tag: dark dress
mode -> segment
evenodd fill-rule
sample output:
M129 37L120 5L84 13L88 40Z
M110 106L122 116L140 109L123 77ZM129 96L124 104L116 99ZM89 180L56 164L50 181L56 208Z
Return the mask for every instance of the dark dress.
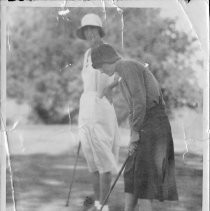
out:
M156 199L161 201L166 200L178 200L178 197L175 179L175 172L174 149L173 142L170 124L163 105L162 106L161 99L159 104L147 111L145 116L142 129L140 132L140 138L136 152L130 157L125 168L124 174L125 188L125 192L134 194L135 197L142 199Z
M134 194L136 198L149 199L157 199L161 201L166 200L177 200L178 196L175 179L175 172L174 151L173 142L170 124L167 116L165 110L164 102L160 87L158 82L148 67L141 63L131 60L119 60L116 65L116 70L122 78L120 85L122 93L129 107L129 120L131 131L131 143L139 136L138 146L136 151L129 159L125 167L124 175L125 191L126 192Z

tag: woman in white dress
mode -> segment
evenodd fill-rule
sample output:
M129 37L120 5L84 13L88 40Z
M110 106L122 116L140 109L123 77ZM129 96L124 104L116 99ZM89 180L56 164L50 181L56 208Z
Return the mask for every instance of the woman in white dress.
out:
M117 83L114 79L114 77L111 78L104 74L100 73L100 71L92 67L91 53L91 49L100 45L103 44L102 38L105 34L102 25L101 19L96 14L86 14L81 21L81 26L77 31L77 36L81 39L85 40L90 44L90 48L86 52L84 56L84 62L81 75L83 80L84 90L81 96L80 102L79 121L79 135L82 146L82 149L88 165L92 180L95 197L95 207L99 210L101 205L105 198L110 188L111 180L111 173L117 173L117 160L119 147L119 135L117 119L111 99L111 93L106 91L111 89ZM105 205L103 211L109 210L108 205Z

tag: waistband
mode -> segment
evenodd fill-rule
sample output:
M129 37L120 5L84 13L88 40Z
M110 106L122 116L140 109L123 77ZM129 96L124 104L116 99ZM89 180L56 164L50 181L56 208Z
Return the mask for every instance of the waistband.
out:
M149 114L156 112L159 110L160 111L165 111L165 106L161 104L158 104L156 105L151 108L147 110L146 111L146 115Z
M165 116L165 106L162 101L160 97L159 102L160 103L155 102L155 105L151 108L150 108L147 110L146 111L145 120L152 116L162 115L164 114Z

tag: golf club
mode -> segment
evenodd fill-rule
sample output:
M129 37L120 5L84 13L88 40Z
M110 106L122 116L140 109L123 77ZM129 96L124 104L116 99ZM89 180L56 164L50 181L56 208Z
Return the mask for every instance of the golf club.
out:
M113 190L115 186L115 185L119 178L121 174L124 169L127 162L129 158L129 155L124 162L117 176L110 189L102 205L100 209L100 211L102 211L102 210L109 198L109 197Z
M66 203L66 207L70 206L69 205L69 203L71 191L74 181L76 169L77 164L80 150L81 146L81 142L80 141L78 146L76 158L74 165L73 173L71 183L70 182L68 197Z

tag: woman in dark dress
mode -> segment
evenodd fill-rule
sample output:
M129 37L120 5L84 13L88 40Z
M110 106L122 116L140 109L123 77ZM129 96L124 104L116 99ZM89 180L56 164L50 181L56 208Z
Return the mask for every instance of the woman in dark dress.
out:
M119 76L119 82L121 89L123 95L128 104L129 110L129 119L131 132L129 150L129 159L126 165L124 173L125 193L125 211L134 211L139 199L140 205L140 211L152 211L152 200L156 199L160 201L169 200L171 201L178 200L175 178L175 171L174 152L173 141L170 124L167 116L165 112L165 105L159 85L156 79L146 65L132 60L123 60L110 45L105 44L92 50L91 54L93 67L110 76L114 74Z

